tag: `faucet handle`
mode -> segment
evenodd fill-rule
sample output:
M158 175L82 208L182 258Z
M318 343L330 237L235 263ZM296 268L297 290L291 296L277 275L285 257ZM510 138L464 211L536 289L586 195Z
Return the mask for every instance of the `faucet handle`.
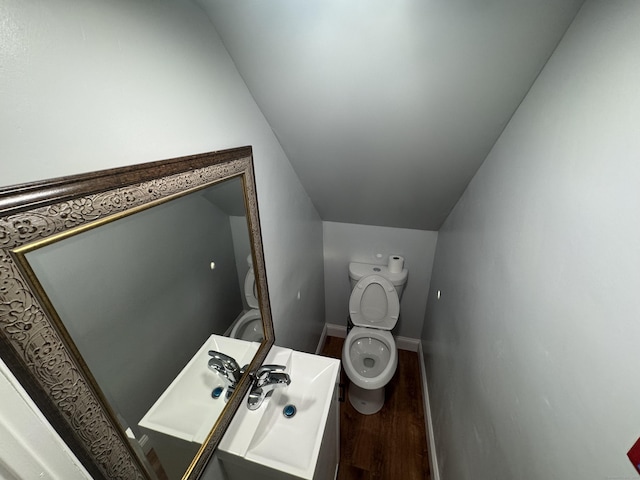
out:
M258 379L264 377L264 375L275 371L284 371L287 367L283 365L271 364L265 364L258 368L255 372L255 378Z
M208 362L208 368L211 370L219 373L225 377L228 378L227 372L222 363L219 359L211 358Z
M261 387L267 380L271 373L278 371L284 371L287 367L283 365L269 364L265 364L260 367L253 373L252 377L257 387Z
M213 350L209 350L208 353L212 358L221 362L224 368L228 373L227 375L233 383L237 383L241 376L240 367L237 362L234 358L223 353Z
M269 384L281 384L285 386L290 385L291 381L290 377L287 373L281 372L270 372L267 378Z
M287 367L280 365L264 365L250 375L253 382L247 401L249 410L255 410L260 407L264 400L272 395L274 390L278 387L287 387L291 382L290 376L282 371Z
M240 368L236 360L232 357L220 352L213 350L208 350L208 354L213 357L213 358L222 362L225 368L231 371L235 370L239 370Z

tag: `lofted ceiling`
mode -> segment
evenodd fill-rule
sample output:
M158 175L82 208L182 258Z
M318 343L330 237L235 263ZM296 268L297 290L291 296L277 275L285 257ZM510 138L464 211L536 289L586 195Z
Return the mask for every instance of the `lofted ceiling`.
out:
M582 0L196 0L208 14L249 89L275 133L323 220L328 221L429 230L438 230L508 122L584 1Z

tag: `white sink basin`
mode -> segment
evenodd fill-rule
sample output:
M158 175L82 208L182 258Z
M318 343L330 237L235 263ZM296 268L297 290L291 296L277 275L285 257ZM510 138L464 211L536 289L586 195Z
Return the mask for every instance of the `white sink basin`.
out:
M139 426L192 442L203 443L225 406L224 393L217 399L212 398L211 393L215 387L225 387L225 381L221 375L208 369L209 350L215 350L233 357L241 367L250 362L260 346L259 343L214 335L208 339L140 421Z
M292 378L289 386L275 389L271 397L266 399L260 408L252 412L247 408L245 399L219 445L219 454L222 460L229 459L233 460L227 453L242 459L302 478L311 479L313 477L324 434L329 411L334 399L334 388L338 378L340 366L339 360L299 352L273 346L264 364L281 364L287 367L285 371ZM295 416L288 418L283 415L283 408L288 405L294 405L297 410Z

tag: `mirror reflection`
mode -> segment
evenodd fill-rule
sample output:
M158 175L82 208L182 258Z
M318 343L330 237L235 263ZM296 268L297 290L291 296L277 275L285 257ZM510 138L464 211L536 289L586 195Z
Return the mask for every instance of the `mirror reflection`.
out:
M145 466L159 478L181 478L215 423L226 402L264 337L252 265L252 256L241 177L235 177L201 190L77 231L72 230L44 245L27 252L25 256L55 312ZM209 352L217 352L232 358L239 368L225 368L224 360Z

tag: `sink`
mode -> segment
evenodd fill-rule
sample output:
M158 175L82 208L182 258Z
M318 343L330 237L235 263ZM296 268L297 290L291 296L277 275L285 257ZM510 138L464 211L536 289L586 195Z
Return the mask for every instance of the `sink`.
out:
M339 360L304 353L273 346L264 364L286 364L286 372L291 376L291 385L275 389L270 397L256 411L250 411L246 405L246 399L237 412L218 448L219 459L237 465L250 462L254 472L257 465L298 478L309 479L318 478L316 470L327 431L337 437L337 415L329 415L332 407L337 411L334 392L340 369ZM293 417L287 418L282 413L287 405L294 405L298 411ZM332 452L337 453L337 444L334 438ZM227 473L233 472L235 468L227 466ZM262 478L269 478L268 472L262 472ZM335 472L331 471L331 479Z
M217 399L212 398L211 393L215 387L226 387L226 381L221 375L208 369L209 350L216 350L233 357L241 367L250 362L261 344L212 334L139 422L141 427L172 436L184 440L200 444L204 442L226 404L224 400L224 393Z
M262 417L247 450L246 458L261 463L277 464L278 470L285 471L305 471L314 465L311 461L320 446L324 429L324 421L330 406L335 382L336 370L334 362L327 362L325 358L292 351L286 371L293 380L288 387L275 390L271 398L266 400ZM283 415L283 409L288 405L294 405L297 410L295 416L288 418Z

